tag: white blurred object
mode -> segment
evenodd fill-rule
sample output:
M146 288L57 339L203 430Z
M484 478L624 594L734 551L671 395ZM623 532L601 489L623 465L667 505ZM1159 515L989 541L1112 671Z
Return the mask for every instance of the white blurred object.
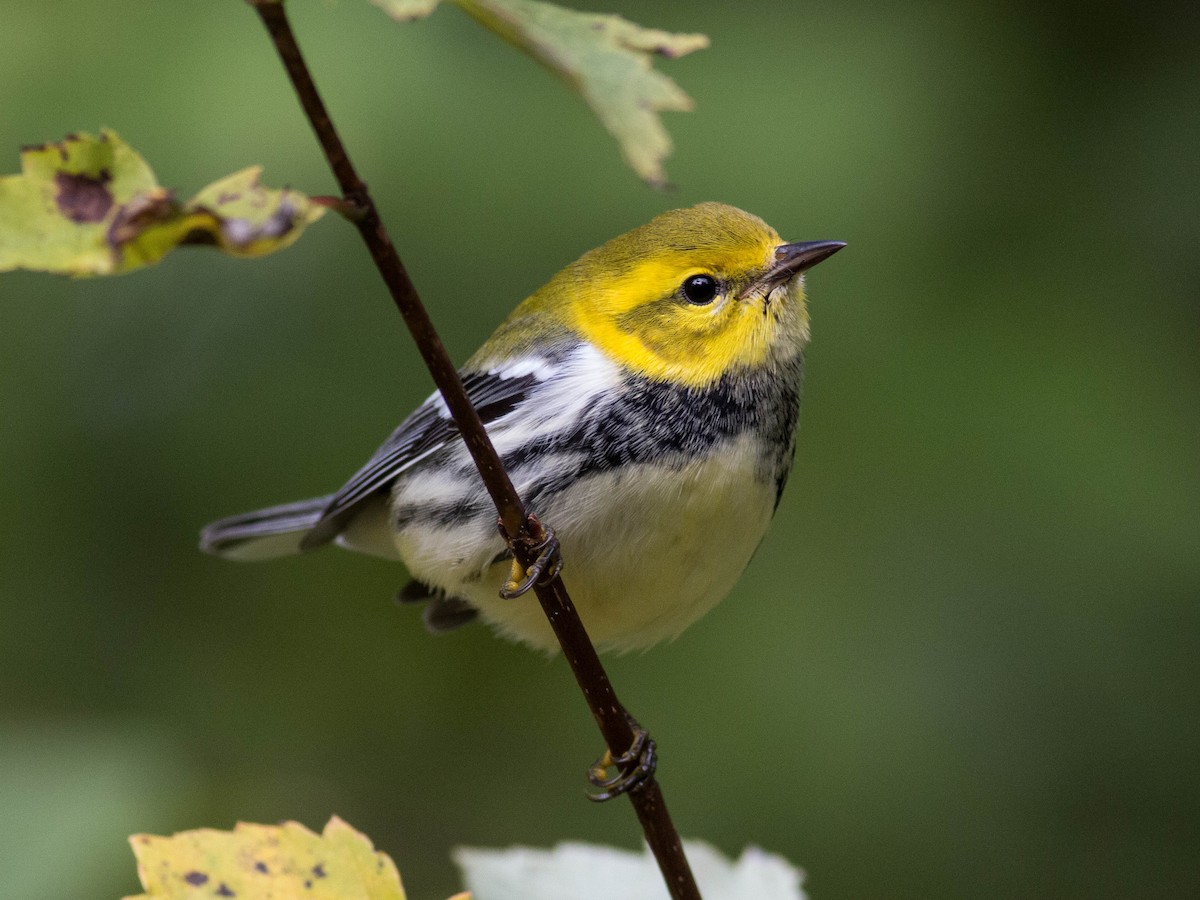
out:
M648 848L641 853L602 846L579 843L561 843L553 851L519 847L502 850L459 848L453 854L474 900L610 900L616 896L625 900L670 900L660 872ZM720 851L701 841L684 841L685 852L705 900L807 900L801 888L804 873L783 858L749 846L735 863L729 860Z

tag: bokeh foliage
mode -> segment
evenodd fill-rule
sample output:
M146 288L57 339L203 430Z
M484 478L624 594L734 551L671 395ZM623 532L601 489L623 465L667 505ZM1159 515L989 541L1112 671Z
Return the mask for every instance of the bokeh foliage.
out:
M369 4L293 4L293 16L329 103L455 356L463 360L513 304L581 252L671 206L720 199L760 214L790 239L842 238L851 247L810 276L814 330L797 470L773 530L734 595L672 646L610 662L617 689L660 740L663 785L682 831L733 852L754 841L805 866L813 897L1181 897L1199 892L1200 722L1194 714L1200 625L1200 377L1195 148L1200 120L1195 11L1178 3L1147 17L1116 3L1080 10L1015 2L960 4L609 3L603 8L656 28L709 33L712 49L669 65L697 112L671 116L673 195L655 194L631 176L584 106L538 68L450 8L417 25L393 26ZM388 599L404 575L388 564L332 551L264 566L235 566L196 553L196 529L218 515L334 489L430 386L351 229L327 222L292 250L252 264L186 251L130 278L81 283L18 272L0 279L0 831L0 898L114 897L137 890L126 834L295 818L315 828L336 811L402 864L411 897L447 896L456 887L449 847L585 840L636 844L629 810L582 801L582 770L600 746L565 668L476 630L434 640ZM276 182L318 195L333 187L260 27L244 5L5 1L0 12L0 147L14 172L18 146L105 124L120 130L185 197L218 173L261 162Z

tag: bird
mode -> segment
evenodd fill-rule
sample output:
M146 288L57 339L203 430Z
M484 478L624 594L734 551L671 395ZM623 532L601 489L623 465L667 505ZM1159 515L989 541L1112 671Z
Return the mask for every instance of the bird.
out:
M786 242L759 217L719 202L668 211L582 255L520 304L458 372L521 498L558 539L566 586L597 649L618 652L642 650L677 636L729 594L768 530L792 468L810 323L804 273L847 245L839 241ZM489 497L441 394L434 393L399 425L337 493L221 519L202 529L201 549L224 558L251 561L296 554L330 544L403 562L411 579L398 593L400 601L424 603L425 627L440 634L481 618L501 635L551 653L559 647L540 606L532 596L500 596L515 567Z

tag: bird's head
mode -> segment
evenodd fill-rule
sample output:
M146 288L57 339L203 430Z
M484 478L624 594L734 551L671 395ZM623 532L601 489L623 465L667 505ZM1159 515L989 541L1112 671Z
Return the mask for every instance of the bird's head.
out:
M551 298L574 330L620 364L649 377L701 387L738 368L770 365L774 359L798 353L808 341L808 317L801 273L845 246L835 241L786 243L761 219L725 204L711 202L668 212L590 252L556 276L540 293L543 302Z

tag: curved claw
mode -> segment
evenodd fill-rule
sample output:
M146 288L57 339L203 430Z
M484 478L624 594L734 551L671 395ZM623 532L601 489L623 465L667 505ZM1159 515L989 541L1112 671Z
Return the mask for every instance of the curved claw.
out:
M517 598L527 593L537 584L546 584L560 573L563 563L559 543L553 532L545 528L545 539L532 547L538 554L533 563L523 572L519 562L514 559L512 571L509 581L502 586L499 592L501 598L508 600Z
M608 749L588 770L588 783L601 790L587 793L588 798L595 802L604 802L626 793L634 792L642 788L653 775L657 766L656 744L645 730L635 725L633 742L628 750L615 759ZM608 769L617 768L617 774L608 777Z

